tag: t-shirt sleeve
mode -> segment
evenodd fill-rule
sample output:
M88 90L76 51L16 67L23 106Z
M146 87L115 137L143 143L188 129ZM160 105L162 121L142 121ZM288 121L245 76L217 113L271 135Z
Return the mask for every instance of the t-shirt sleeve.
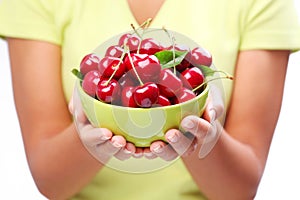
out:
M0 37L4 38L7 37L11 37L29 39L40 40L49 42L57 44L61 44L62 40L61 30L60 30L54 15L52 14L55 9L55 0L48 1L50 0L0 0Z
M293 0L254 0L244 18L241 19L241 27L243 27L241 31L242 35L240 46L240 50L259 49L288 49L294 51L300 49L300 28L299 17L297 14L295 5Z

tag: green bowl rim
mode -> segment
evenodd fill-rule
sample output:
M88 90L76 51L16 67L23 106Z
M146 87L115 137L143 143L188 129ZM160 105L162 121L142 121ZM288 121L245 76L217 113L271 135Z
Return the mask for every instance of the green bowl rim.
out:
M97 104L105 106L114 107L120 109L127 109L139 111L142 110L149 110L166 109L168 110L173 108L182 106L196 101L205 95L209 92L209 85L207 84L205 85L205 89L199 94L194 98L179 104L173 104L175 105L157 107L145 108L140 108L128 107L117 105L116 105L105 103L99 100L92 97L86 93L83 89L81 84L79 83L82 81L77 81L77 87L82 91L79 93L83 93L86 97L87 98L91 100L96 102Z

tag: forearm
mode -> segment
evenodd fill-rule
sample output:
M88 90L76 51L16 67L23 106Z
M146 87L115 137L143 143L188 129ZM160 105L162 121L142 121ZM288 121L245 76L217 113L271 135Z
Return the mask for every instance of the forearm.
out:
M264 169L273 135L280 111L281 104L286 71L290 51L276 51L251 50L239 52L239 58L237 62L233 91L225 125L218 142L208 156L204 159L199 159L197 155L199 151L190 157L184 158L186 164L200 189L212 199L239 199L253 199L255 194ZM260 80L259 87L253 80Z
M77 192L93 178L103 165L89 154L81 142L77 135L75 126L72 124L61 133L43 140L28 153L28 161L35 181L41 193L51 199L64 199Z
M232 200L236 199L238 200L242 199L249 200L254 198L264 168L252 149L247 145L241 143L230 136L224 130L219 138L218 142L208 156L203 159L199 159L198 156L199 148L190 156L182 158L199 188L212 200L220 199L224 200L228 199Z

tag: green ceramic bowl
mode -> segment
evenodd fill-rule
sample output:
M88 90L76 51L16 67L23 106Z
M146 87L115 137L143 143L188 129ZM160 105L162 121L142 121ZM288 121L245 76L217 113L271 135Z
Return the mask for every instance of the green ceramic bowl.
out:
M133 143L139 147L146 147L156 140L165 140L164 135L166 131L172 128L180 128L180 123L183 118L188 115L196 115L201 116L204 110L206 104L206 100L208 96L209 87L207 86L202 93L195 98L183 103L164 107L146 108L131 108L107 104L93 98L84 92L79 81L76 86L78 90L85 113L92 124L97 127L109 128L114 134L125 136L126 140ZM171 40L170 35L175 36L177 44L184 44L191 49L199 45L186 36L170 30L168 35L163 29L148 29L145 30L139 29L145 38L153 38L165 46L169 46L173 44L173 40ZM121 33L112 37L98 46L94 51L99 57L103 57L105 55L105 51L113 44L118 44L119 37L125 33Z
M110 129L115 134L124 136L126 140L133 143L138 147L148 147L153 141L160 140L165 140L164 135L167 130L174 128L180 129L180 123L183 118L188 115L194 115L201 116L203 113L208 95L209 87L207 86L202 93L193 99L180 104L162 107L148 108L132 108L113 105L105 103L93 98L84 92L79 81L76 86L79 92L79 94L85 113L92 124L96 127L101 127Z

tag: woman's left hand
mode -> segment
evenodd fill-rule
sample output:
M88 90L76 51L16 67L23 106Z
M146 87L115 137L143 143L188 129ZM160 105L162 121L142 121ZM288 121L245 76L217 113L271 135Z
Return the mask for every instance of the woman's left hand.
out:
M171 129L164 135L169 144L162 141L157 141L152 143L150 147L150 151L156 156L168 161L174 160L177 156L185 156L189 155L197 149L199 152L198 157L201 159L207 156L217 142L221 132L222 132L222 127L221 123L217 120L224 112L224 105L222 95L219 88L211 84L207 105L203 114L202 117L191 115L184 118L181 122L182 131L175 129Z

